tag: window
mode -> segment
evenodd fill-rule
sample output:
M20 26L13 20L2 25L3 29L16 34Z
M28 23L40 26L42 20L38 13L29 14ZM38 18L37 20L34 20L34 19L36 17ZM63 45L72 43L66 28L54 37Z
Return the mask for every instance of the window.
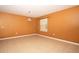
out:
M48 18L44 18L46 19L41 19L40 22L40 31L45 32L49 31L48 30L47 26L48 28Z

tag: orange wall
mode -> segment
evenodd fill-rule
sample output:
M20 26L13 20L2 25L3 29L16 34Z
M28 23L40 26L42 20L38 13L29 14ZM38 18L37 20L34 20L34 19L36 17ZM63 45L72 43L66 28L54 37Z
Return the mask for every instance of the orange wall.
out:
M0 37L6 37L10 36L23 35L27 34L36 33L36 20L35 19L32 21L31 22L27 21L27 17L23 16L15 15L7 13L4 13L0 12Z
M68 9L67 9L57 12L50 14L46 16L41 16L43 17L37 18L39 19L38 22L38 33L40 34L47 35L52 37L61 38L61 39L70 41L77 42L79 43L79 6L75 7L72 8ZM39 20L43 18L47 18L46 17L48 18L48 32L44 33L46 32L40 32L39 29L40 28L39 24ZM75 16L78 15L78 17ZM56 35L53 35L54 34Z
M27 19L28 17L16 15L7 13L0 12L0 37L6 37L10 36L23 35L35 33L37 33L53 37L59 38L65 40L73 41L74 42L78 42L79 44L79 17L75 17L76 14L79 15L79 6L75 7L72 8L68 9L67 9L57 12L44 16L37 18L33 18L33 20L31 22L27 21ZM40 29L39 22L41 18L46 18L47 16L48 20L48 32L44 33L46 32L40 32L39 29ZM54 34L56 35L53 35Z

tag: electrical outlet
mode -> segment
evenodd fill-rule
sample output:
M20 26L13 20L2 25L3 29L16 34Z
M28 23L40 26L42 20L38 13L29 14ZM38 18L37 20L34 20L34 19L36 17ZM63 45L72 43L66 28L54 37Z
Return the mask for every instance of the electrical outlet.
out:
M18 32L15 33L18 34Z
M0 27L3 29L6 27L2 26Z
M55 33L52 34L55 35Z

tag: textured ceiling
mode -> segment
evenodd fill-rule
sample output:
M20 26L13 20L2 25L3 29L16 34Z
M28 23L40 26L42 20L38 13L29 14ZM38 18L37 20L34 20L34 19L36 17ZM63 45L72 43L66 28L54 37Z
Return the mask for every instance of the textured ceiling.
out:
M6 12L15 14L20 15L22 15L30 17L38 17L46 15L51 13L65 9L72 7L74 6L72 5L0 5L0 12Z

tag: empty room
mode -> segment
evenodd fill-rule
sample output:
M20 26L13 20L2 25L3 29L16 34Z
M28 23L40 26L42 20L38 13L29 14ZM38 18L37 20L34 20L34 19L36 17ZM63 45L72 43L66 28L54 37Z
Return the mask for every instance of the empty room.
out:
M79 53L79 5L0 5L0 53Z

